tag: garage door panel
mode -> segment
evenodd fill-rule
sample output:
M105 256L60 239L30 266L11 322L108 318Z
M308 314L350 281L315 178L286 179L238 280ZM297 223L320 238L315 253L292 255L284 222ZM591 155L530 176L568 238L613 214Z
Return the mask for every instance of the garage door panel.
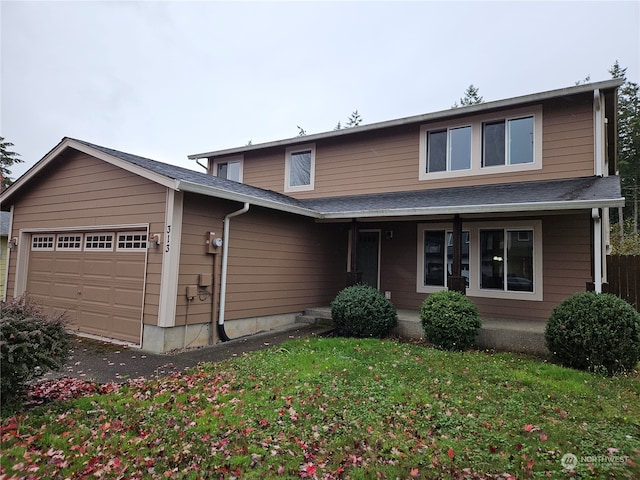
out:
M102 259L85 259L83 266L83 274L84 278L104 278L105 276L112 277L114 268L117 268L117 262L110 258L106 258Z
M69 328L86 333L113 338L139 344L141 331L144 275L146 258L146 251L107 252L103 251L30 251L27 290L34 299L38 299L45 306L48 314L66 312Z

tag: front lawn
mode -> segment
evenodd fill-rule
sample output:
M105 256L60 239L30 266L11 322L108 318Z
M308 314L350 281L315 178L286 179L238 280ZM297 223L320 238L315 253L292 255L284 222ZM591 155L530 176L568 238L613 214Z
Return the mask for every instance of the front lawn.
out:
M0 479L19 478L227 478L407 479L419 478L640 478L640 380L637 376L609 378L591 375L511 354L451 353L393 341L317 338L297 341L216 364L205 364L186 373L155 381L134 381L109 393L44 405L3 420Z

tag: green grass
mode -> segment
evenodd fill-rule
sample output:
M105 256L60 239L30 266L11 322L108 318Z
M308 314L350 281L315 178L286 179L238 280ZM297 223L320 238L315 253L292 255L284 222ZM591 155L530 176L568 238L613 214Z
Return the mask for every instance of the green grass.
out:
M181 375L150 382L136 381L114 392L45 405L3 420L1 477L60 478L291 478L345 479L400 478L640 478L640 379L636 376L608 378L571 370L517 355L475 352L451 353L394 341L319 338L288 342L279 347L220 363L203 365ZM578 457L575 470L564 469L560 458L569 453Z

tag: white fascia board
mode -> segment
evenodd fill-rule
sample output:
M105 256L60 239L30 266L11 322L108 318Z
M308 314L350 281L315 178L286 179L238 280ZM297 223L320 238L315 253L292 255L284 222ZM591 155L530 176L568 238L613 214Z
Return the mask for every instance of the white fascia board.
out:
M265 207L271 209L314 218L321 218L322 216L319 212L309 209L272 201L253 196L230 191L213 187L206 186L186 181L180 181L176 183L176 188L183 191L200 194L212 197L235 201L243 203L247 202L255 206Z
M270 148L313 142L319 140L411 124L419 124L436 120L443 120L453 117L473 115L488 111L515 107L521 105L534 103L552 99L594 91L595 89L605 90L618 87L623 84L623 79L611 79L605 81L568 87L549 91L461 107L430 113L375 123L349 128L296 137L275 141L196 154L188 155L188 159L192 160L236 154Z
M478 213L485 214L516 212L579 210L595 208L616 207L624 205L624 197L618 199L551 202L522 203L504 204L482 205L450 206L417 208L350 211L321 214L322 219L366 218L387 217L403 217L452 214L474 214Z

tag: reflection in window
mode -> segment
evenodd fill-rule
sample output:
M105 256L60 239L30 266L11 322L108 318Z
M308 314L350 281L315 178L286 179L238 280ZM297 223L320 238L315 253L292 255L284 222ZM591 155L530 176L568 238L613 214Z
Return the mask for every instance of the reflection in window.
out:
M522 118L483 123L483 167L503 165L511 165L531 163L534 161L534 118L532 116Z
M426 230L424 233L424 286L447 286L447 277L453 273L453 233L449 231L439 230ZM461 259L461 275L465 277L467 286L469 286L469 231L462 232Z
M533 292L534 288L533 255L533 234L531 230L510 231L501 229L495 230L484 230L480 232L481 276L481 289L493 289L505 291L522 291Z
M289 186L305 186L311 184L311 150L308 151L294 152L290 154L290 159Z
M462 170L471 168L471 126L466 126L442 131L432 131L427 133L427 173L437 172Z
M218 177L234 181L239 182L241 181L240 176L240 169L241 163L238 159L237 161L225 162L217 164L217 175Z

